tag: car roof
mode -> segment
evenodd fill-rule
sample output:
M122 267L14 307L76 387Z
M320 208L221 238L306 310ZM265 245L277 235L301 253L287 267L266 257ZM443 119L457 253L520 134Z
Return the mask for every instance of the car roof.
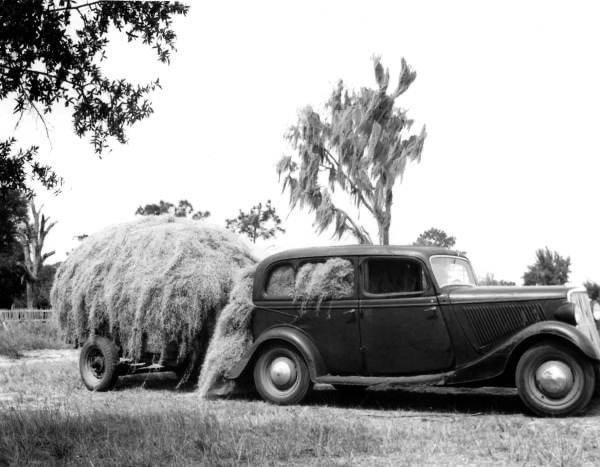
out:
M311 247L286 250L272 255L266 258L261 261L261 266L265 266L283 260L290 260L303 258L320 257L359 256L390 256L399 255L417 257L427 260L432 256L439 255L448 255L465 257L464 253L454 250L438 247L412 246L388 245L342 245L340 246L333 246Z

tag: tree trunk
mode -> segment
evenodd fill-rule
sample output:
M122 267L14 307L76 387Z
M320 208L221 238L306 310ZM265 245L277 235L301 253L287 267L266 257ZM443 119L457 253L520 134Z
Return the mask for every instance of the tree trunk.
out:
M379 244L382 245L389 245L389 227L390 227L389 223L385 224L386 223L378 223L379 240Z
M28 280L26 282L26 298L27 308L29 309L33 309L34 307L34 293L32 281Z
M384 211L381 219L377 219L378 224L379 238L379 243L382 245L389 245L389 231L391 223L391 209L393 198L391 190L388 190L386 194L385 207L385 211Z
M21 244L24 258L23 265L26 273L25 277L26 281L26 299L28 308L32 308L39 303L39 274L45 260L55 252L43 253L43 249L46 236L56 223L48 223L49 219L36 208L33 200L30 201L31 218L26 219L23 226L19 229L18 240Z

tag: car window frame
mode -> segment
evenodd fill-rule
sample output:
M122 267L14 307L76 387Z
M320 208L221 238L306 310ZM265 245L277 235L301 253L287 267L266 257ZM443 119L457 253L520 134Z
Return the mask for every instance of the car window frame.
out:
M293 301L293 296L288 297L284 296L271 296L267 294L266 288L272 272L276 269L282 266L286 265L290 265L294 272L294 286L295 288L295 283L297 271L295 261L286 259L275 262L269 265L262 277L262 283L260 289L260 300L279 301Z
M430 269L431 267L431 273L436 285L439 289L443 289L445 287L452 286L452 284L447 284L443 286L439 283L433 271L432 259L443 257L454 258L458 258L465 261L469 264L473 277L475 283L474 285L468 284L456 284L461 286L476 287L478 286L477 276L469 259L459 254L436 254L432 255L428 258L429 264Z
M417 257L393 255L394 256L378 255L366 256L361 257L359 262L360 270L360 294L361 298L370 299L401 298L408 298L432 296L435 295L435 290L429 270L426 263L421 259ZM425 278L427 286L423 291L404 292L395 292L377 294L367 291L368 277L368 264L369 260L383 260L381 259L392 261L410 261L418 263L421 267L421 271Z

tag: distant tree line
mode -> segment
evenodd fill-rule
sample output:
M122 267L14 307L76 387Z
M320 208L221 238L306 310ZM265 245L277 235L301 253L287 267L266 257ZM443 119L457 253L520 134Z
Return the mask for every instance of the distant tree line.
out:
M270 200L268 200L265 204L261 203L256 204L248 211L244 211L240 209L237 217L226 219L226 228L232 231L247 236L254 243L260 239L266 240L274 237L279 233L283 233L286 231L281 226L282 222ZM186 200L181 200L176 204L161 200L157 203L147 204L144 206L139 206L135 212L136 215L146 216L170 214L176 217L182 217L186 218L190 217L195 220L201 220L210 217L210 211L195 211L191 203Z
M160 200L158 204L147 204L144 206L139 206L134 214L144 216L157 215L170 214L176 217L190 217L195 220L204 219L210 217L210 211L194 211L193 205L188 200L180 200L176 205L172 203Z

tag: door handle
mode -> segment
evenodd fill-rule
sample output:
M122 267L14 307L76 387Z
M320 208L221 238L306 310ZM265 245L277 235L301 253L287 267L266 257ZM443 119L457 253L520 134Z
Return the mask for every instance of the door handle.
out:
M436 306L432 306L427 308L426 307L423 311L426 313L431 312L433 312L433 313L426 317L426 320L436 320L438 317L437 313L435 313L435 312L437 309L437 307Z
M356 309L353 308L353 309L348 310L343 312L343 315L347 317L347 318L345 322L347 323L351 323L355 321L356 319Z

